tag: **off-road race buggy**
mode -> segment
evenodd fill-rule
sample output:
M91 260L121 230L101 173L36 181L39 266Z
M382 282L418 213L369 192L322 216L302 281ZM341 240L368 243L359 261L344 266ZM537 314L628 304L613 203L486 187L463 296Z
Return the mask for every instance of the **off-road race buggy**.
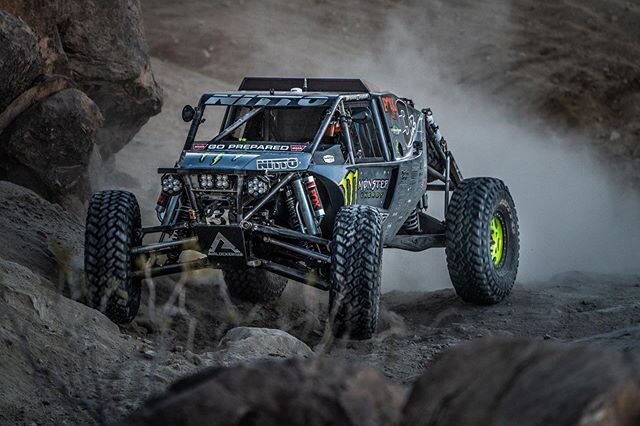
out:
M111 190L95 193L89 204L86 226L85 263L89 304L105 313L114 323L132 322L139 308L142 279L210 267L221 269L229 292L233 297L256 302L274 301L281 295L289 279L329 292L330 324L335 335L357 339L369 339L376 330L379 309L383 247L417 252L436 247L445 247L450 278L458 295L465 301L480 304L495 304L510 294L518 269L519 235L516 211L508 189L500 179L482 177L464 179L429 109L417 110L412 101L377 89L358 79L245 78L238 91L202 94L197 107L185 106L182 119L191 123L184 147L175 167L159 169L162 189L156 207L160 225L142 228L139 206L133 193ZM444 221L427 213L431 194L440 192L444 197ZM197 250L203 257L187 261L181 254L187 250ZM159 235L153 242L145 243L153 235Z

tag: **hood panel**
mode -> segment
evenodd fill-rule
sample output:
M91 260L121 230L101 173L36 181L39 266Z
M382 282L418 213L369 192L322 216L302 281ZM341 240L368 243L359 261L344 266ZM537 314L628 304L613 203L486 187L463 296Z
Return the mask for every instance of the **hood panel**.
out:
M182 161L179 162L178 167L183 169L233 171L254 171L277 172L287 172L308 169L311 161L311 154L302 152L294 154L290 152L273 153L239 152L230 153L202 152L187 152Z

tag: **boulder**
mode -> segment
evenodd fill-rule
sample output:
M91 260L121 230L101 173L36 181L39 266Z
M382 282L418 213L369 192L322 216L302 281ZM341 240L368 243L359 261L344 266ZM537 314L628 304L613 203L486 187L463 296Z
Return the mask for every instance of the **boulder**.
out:
M310 358L314 356L313 351L303 342L283 330L251 327L237 327L228 331L219 344L218 351L205 354L206 362L217 365L228 366L269 358L290 358L295 357Z
M93 101L82 92L76 89L68 89L56 93L27 109L0 135L0 179L10 180L20 185L29 187L50 201L61 201L71 194L86 195L90 189L86 172L93 148L97 129L101 126L102 118L99 110Z
M78 269L82 269L82 254L84 225L75 216L56 204L52 204L30 190L6 181L0 181L0 230L0 258L20 264L41 275L58 286L66 280L69 285L71 276Z
M293 359L284 361L264 361L249 365L226 368L211 368L175 383L164 395L149 401L120 424L127 425L247 425L278 426L297 425L311 426L322 425L391 425L396 423L403 399L403 391L375 370L329 360L317 359L309 360Z
M35 79L44 72L44 65L37 48L37 38L31 29L20 19L0 8L0 58L3 58L0 62L0 113L18 96L30 87Z
M84 1L53 0L45 2L38 0L4 0L3 8L24 19L34 30L39 38L38 45L47 66L47 72L64 74L72 78L78 85L99 107L105 119L104 126L96 133L101 155L105 158L116 152L129 142L149 118L160 111L162 103L162 92L156 82L151 69L143 28L140 4L138 0L116 0L108 2L94 0Z
M566 345L520 339L483 339L460 347L442 355L414 385L405 408L401 425L430 424L459 426L470 425L577 425L640 425L640 371L635 360L620 352L608 352L596 347L581 345Z

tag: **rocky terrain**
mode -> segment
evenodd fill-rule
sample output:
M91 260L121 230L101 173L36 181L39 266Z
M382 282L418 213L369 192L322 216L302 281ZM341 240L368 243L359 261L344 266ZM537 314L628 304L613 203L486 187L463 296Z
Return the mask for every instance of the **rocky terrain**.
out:
M31 188L47 199L79 209L91 190L89 165L106 168L115 153L126 145L148 119L161 110L162 94L151 71L141 22L140 5L136 2L117 2L117 7L99 3L85 4L81 2L53 1L48 2L3 0L0 4L1 55L3 59L0 70L2 75L0 111L0 178Z
M416 417L427 424L462 424L470 419L490 421L533 410L541 400L558 402L545 412L553 415L567 402L563 424L637 424L637 357L640 352L640 202L637 191L640 172L639 102L640 6L623 0L432 2L381 0L344 3L331 0L213 2L191 0L185 5L163 0L116 2L113 8L98 2L0 0L0 77L0 98L0 424L121 424L130 413L129 424L155 424L173 414L178 425L186 409L207 424L278 424L300 424L314 414L318 425L335 423L335 416L351 424L415 424ZM449 287L441 254L385 254L381 325L375 338L366 342L334 341L326 330L327 294L291 282L278 303L255 306L230 299L219 273L211 270L149 281L145 285L141 313L131 325L118 327L82 303L83 204L90 189L124 187L138 195L147 224L153 220L152 205L158 190L156 167L173 164L187 129L178 114L184 103L194 103L201 92L234 87L244 74L362 76L434 108L464 172L503 176L516 195L523 233L522 275L508 301L488 308L462 303ZM558 386L523 400L521 389L543 389L552 380ZM308 415L302 421L292 413L303 403ZM277 393L256 392L258 382ZM525 338L504 344L491 338ZM202 374L171 384L199 370ZM593 390L587 394L576 391L586 386Z

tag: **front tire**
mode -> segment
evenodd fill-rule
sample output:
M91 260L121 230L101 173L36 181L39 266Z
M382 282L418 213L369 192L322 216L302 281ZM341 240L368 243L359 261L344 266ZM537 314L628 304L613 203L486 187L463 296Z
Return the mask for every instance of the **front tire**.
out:
M119 324L130 323L135 317L139 309L141 289L141 280L132 277L134 259L131 254L131 248L140 244L139 231L141 223L139 206L134 195L124 191L102 191L94 194L91 199L87 214L85 236L85 269L87 284L87 305L101 311L113 322Z
M507 186L499 179L482 177L463 180L458 186L452 195L446 217L446 256L451 281L459 297L470 303L488 305L498 303L510 294L516 278L519 262L519 236L518 221L514 203Z
M369 206L354 205L341 208L336 216L332 249L330 300L330 306L333 322L333 331L336 336L362 340L371 338L377 329L381 288L382 238L382 219L378 210Z
M277 300L281 295L286 287L287 283L287 279L260 269L250 268L252 269L223 269L223 275L229 294L233 297L241 300L253 302L269 302Z

